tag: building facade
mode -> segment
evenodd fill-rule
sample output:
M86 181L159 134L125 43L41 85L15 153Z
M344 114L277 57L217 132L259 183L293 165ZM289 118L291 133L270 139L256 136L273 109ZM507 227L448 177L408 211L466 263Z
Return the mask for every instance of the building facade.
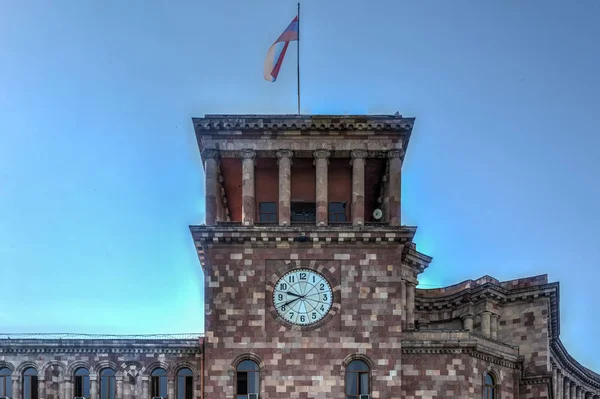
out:
M418 251L414 239L416 227L401 224L402 165L415 119L398 116L335 116L209 115L192 119L205 171L205 225L189 226L205 277L205 333L201 336L124 337L32 336L0 336L0 395L18 399L147 399L158 397L173 399L343 398L350 399L525 398L600 399L600 376L573 360L560 342L559 287L544 275L502 282L488 276L439 289L417 289L418 279L433 259Z

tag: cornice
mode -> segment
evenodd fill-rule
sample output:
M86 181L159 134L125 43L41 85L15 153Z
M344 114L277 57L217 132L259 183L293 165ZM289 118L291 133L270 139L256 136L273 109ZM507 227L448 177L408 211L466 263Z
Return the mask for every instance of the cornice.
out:
M560 340L558 338L551 341L551 362L555 364L565 375L565 371L596 389L600 389L600 375L582 365L570 355Z

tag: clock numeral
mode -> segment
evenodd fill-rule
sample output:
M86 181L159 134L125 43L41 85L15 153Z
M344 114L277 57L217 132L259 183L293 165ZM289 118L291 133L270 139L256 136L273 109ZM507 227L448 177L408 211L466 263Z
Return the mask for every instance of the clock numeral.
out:
M303 272L301 272L300 275L300 280L307 280L307 273Z
M325 285L326 284L322 283L320 285L320 290L325 290Z
M282 282L280 285L280 288L278 289L283 290L287 290L288 287L286 283Z
M312 313L312 318L313 320L317 318L317 313L315 312Z
M288 314L290 319L292 319L294 316L294 312L289 312L289 314Z
M282 301L283 299L283 294L278 294L277 299L278 297L278 301Z
M321 307L321 311L323 311L324 313L325 309L323 304Z
M323 300L326 301L328 300L328 295L327 294L323 294Z
M316 283L316 276L315 275L311 276L313 277L313 283Z
M291 275L290 275L288 279L288 280L290 283L294 283L295 281L295 276Z
M280 309L282 312L286 310L286 306L284 305L283 304L280 308Z
M301 316L300 317L300 322L304 322L306 321L306 317L303 315Z

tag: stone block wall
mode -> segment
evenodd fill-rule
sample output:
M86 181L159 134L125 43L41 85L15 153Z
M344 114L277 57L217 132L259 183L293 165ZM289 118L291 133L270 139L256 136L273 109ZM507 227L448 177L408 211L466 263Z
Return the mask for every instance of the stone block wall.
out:
M409 270L399 264L402 254L403 246L383 242L376 245L293 243L284 241L257 243L206 245L204 266L206 283L206 357L210 360L205 370L205 386L207 397L233 398L236 363L245 356L257 361L261 368L261 393L270 399L305 398L323 399L344 396L345 365L354 358L364 359L371 367L371 391L373 399L389 399L398 397L401 387L399 372L401 368L401 329L400 325L403 303L400 290L402 278L414 279ZM297 268L315 269L330 281L334 295L332 311L317 327L302 328L279 321L272 306L272 288L280 275Z
M505 343L518 346L521 354L524 358L524 370L527 375L544 375L550 373L550 360L549 317L550 301L546 296L521 302L504 304L498 326L498 339Z
M492 372L497 376L500 389L500 398L505 399L520 399L515 394L518 390L518 380L514 369L508 367L492 364L488 361L483 360L458 350L435 353L404 353L402 360L402 393L399 397L405 399L435 399L458 398L483 398L483 372Z

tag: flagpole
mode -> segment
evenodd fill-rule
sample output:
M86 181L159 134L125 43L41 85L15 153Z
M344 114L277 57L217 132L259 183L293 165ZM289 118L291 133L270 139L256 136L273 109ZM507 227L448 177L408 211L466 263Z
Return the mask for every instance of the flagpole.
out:
M301 103L300 102L300 66L299 62L300 52L300 2L298 2L298 9L297 13L298 23L298 31L297 52L297 108L298 106L297 112L299 116L300 114L300 107Z

